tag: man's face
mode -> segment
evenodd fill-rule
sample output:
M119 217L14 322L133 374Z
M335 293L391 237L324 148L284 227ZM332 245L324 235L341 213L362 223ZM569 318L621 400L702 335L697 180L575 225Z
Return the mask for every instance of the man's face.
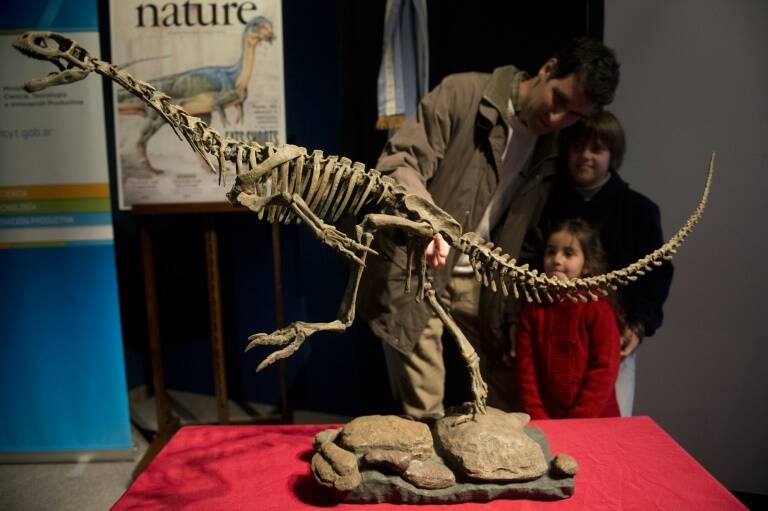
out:
M522 83L520 93L520 110L517 117L532 131L540 135L552 132L570 126L584 116L592 112L594 105L585 92L579 75L573 74L557 79L549 78L556 59L550 59L540 70L536 77Z

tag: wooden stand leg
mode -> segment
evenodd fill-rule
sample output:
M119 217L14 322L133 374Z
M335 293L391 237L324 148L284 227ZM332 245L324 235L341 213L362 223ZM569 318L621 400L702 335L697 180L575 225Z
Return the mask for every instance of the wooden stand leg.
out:
M272 237L274 280L275 310L275 320L277 329L285 327L281 267L281 251L280 228L278 223L272 223ZM285 360L282 359L278 361L279 369L280 403L282 420L287 423L292 422L292 415L288 406L287 385L287 373Z
M230 424L228 398L227 377L225 359L221 296L220 289L220 278L218 248L218 235L212 219L206 227L205 236L205 247L211 334L214 383L217 406L218 424Z
M133 478L137 477L149 464L155 456L179 427L179 422L170 412L168 396L165 388L158 315L158 307L154 261L153 246L151 238L144 222L140 222L139 229L144 275L145 296L152 377L155 398L158 432L134 471Z

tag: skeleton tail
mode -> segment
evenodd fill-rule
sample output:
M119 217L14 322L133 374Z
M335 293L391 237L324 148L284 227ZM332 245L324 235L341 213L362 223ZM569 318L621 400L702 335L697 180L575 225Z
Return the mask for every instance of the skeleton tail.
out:
M627 285L646 273L663 264L663 260L671 260L677 249L692 231L697 222L701 219L709 197L714 170L715 153L712 153L703 191L698 204L683 226L661 247L628 266L601 275L565 281L550 277L535 270L528 269L527 265L517 266L515 259L474 233L466 233L461 237L457 248L468 255L478 281L495 291L500 288L506 297L511 289L516 298L523 296L528 301L553 301L555 297L566 297L572 300L598 299L598 294L607 295L610 290L616 290L618 286Z

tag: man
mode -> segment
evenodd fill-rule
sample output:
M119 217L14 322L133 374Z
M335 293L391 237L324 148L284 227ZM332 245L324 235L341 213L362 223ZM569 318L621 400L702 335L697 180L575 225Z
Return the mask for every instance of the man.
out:
M461 223L465 231L473 230L501 247L507 253L519 257L526 231L537 223L556 169L557 142L554 133L611 101L619 79L618 65L612 50L591 39L579 38L558 52L532 77L512 66L498 67L492 74L465 73L448 76L420 102L416 113L390 138L375 168L399 181L409 192L432 200ZM368 259L368 267L362 283L358 311L378 336L396 348L396 379L406 413L416 417L440 417L443 413L445 369L442 356L443 325L426 304L416 303L413 294L404 293L406 253L397 233L381 233L373 246L382 256ZM509 351L509 330L514 321L514 307L503 303L500 296L476 283L469 261L453 252L438 234L426 250L436 292L481 357L481 370L489 388L488 404L507 410L514 408L513 377L501 362L502 355Z

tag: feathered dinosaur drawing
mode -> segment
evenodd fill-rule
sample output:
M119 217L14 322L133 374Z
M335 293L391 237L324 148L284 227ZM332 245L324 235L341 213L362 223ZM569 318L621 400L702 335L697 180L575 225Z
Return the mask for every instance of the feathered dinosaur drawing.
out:
M205 66L150 80L152 86L166 94L192 115L196 115L210 125L212 112L218 112L225 127L230 123L225 112L227 107L234 106L236 110L235 124L240 123L244 116L243 104L247 96L247 87L255 65L255 49L262 42L272 42L274 38L273 27L270 20L262 16L253 17L245 26L242 35L240 59L232 66ZM127 90L122 90L118 95L118 112L122 115L141 115L147 117L141 130L136 147L136 165L155 174L163 172L153 166L147 155L147 147L150 140L166 122L163 118Z
M232 166L237 177L227 196L233 206L247 207L270 222L303 221L321 241L338 251L350 261L351 271L337 319L326 323L297 322L269 334L260 333L251 336L248 348L258 345L279 346L258 366L258 370L295 352L307 337L318 331L344 331L354 320L356 295L367 257L377 255L370 245L377 232L384 229L399 229L406 234L409 257L407 284L415 272L417 298L426 300L454 336L470 373L473 397L470 409L472 414L485 412L487 388L479 372L479 358L464 335L439 301L426 274L425 248L436 233L440 233L453 249L469 256L478 280L496 290L530 300L586 300L628 284L672 256L701 217L708 199L714 167L714 154L711 158L703 192L698 205L682 227L661 247L629 266L606 274L563 281L531 270L473 232L463 233L460 223L431 202L410 194L393 179L343 157L329 156L297 146L248 143L223 137L205 122L170 102L169 96L113 65L93 57L73 40L52 32L30 32L19 37L13 45L25 55L53 63L60 70L46 77L27 81L24 86L30 92L83 79L93 71L116 82L149 106L217 172L207 155L217 158L219 175ZM355 239L349 238L332 225L344 213L358 214L364 206L368 212L357 225Z

